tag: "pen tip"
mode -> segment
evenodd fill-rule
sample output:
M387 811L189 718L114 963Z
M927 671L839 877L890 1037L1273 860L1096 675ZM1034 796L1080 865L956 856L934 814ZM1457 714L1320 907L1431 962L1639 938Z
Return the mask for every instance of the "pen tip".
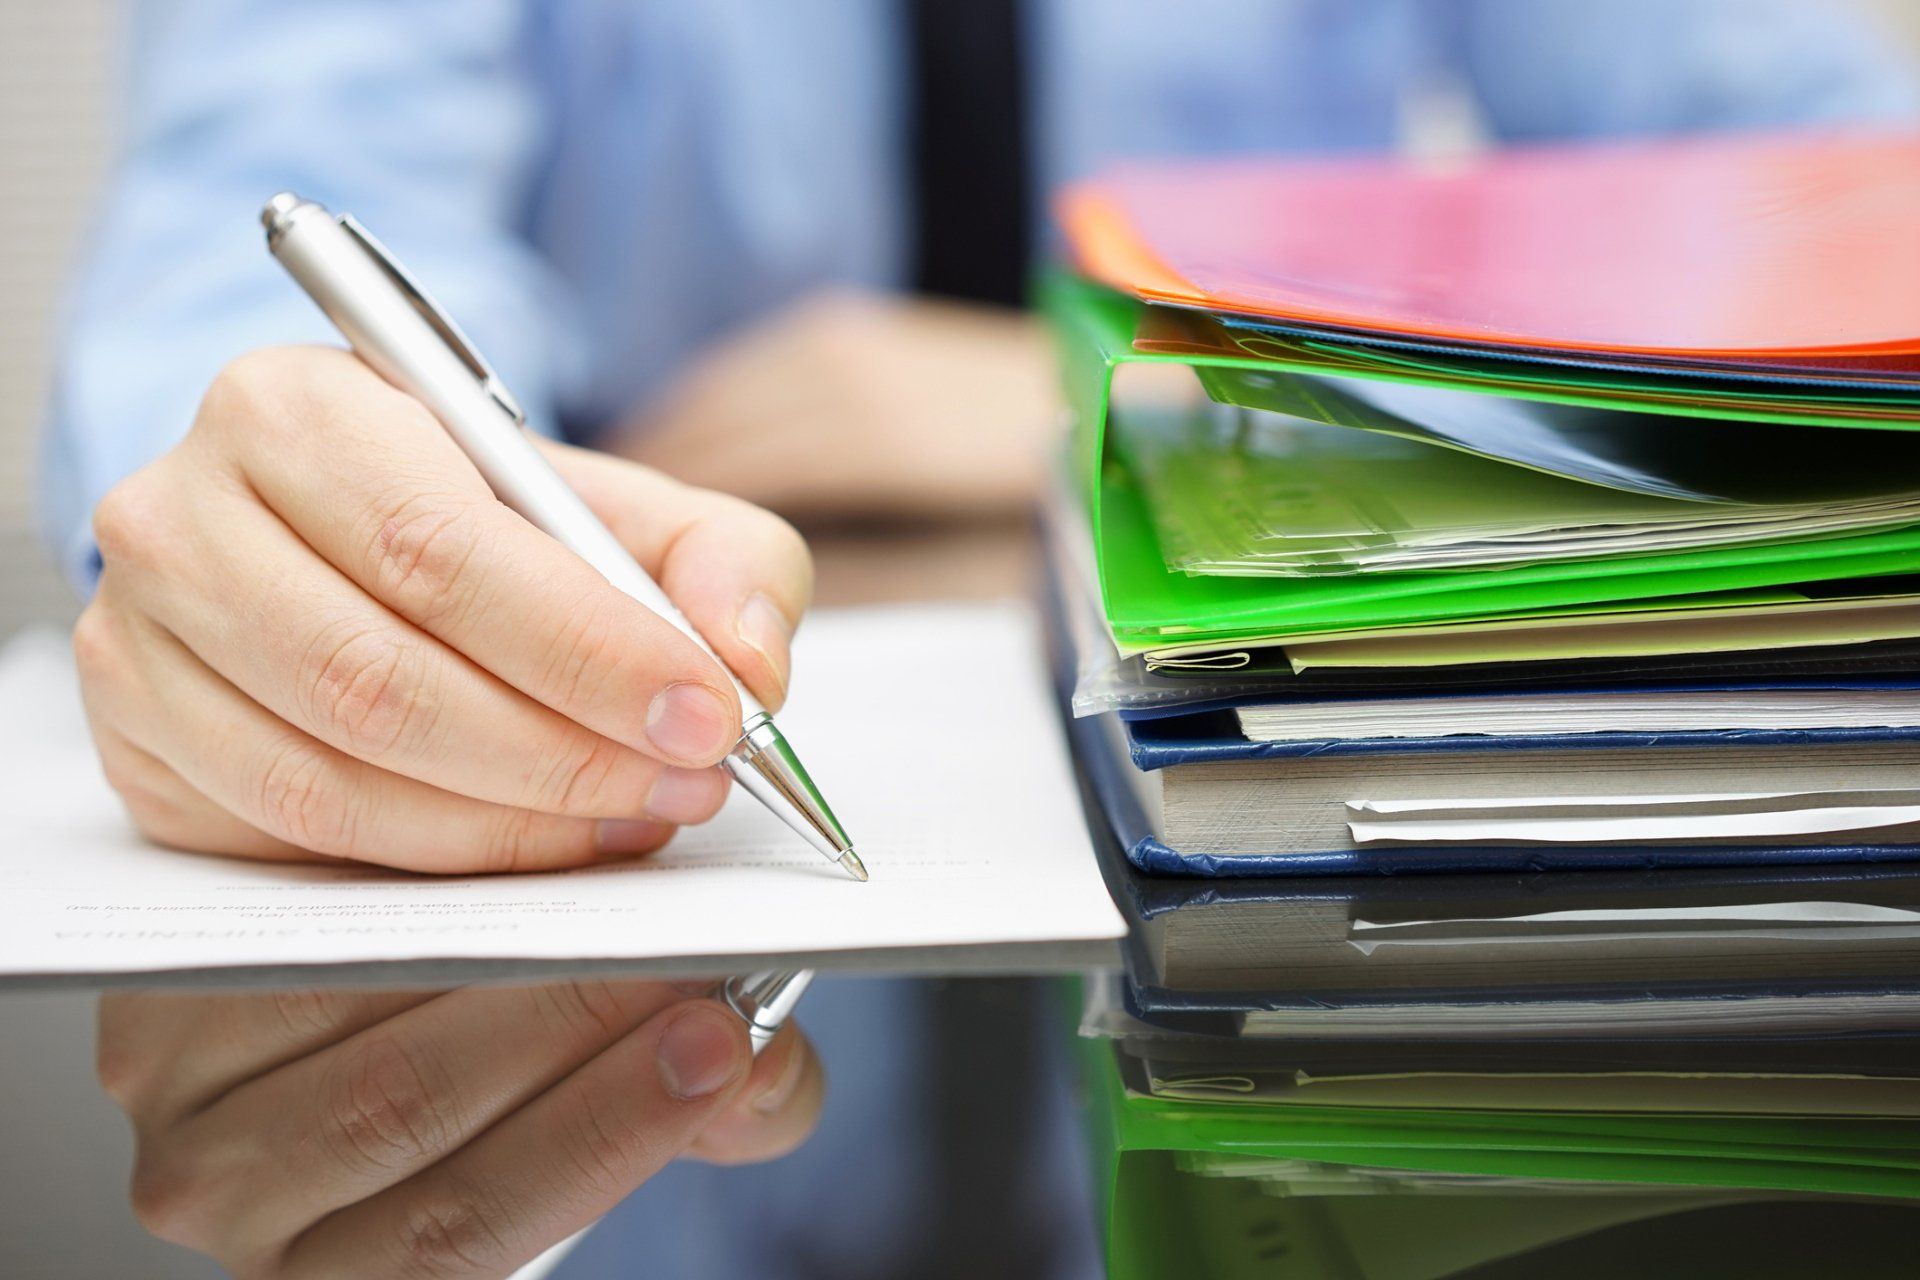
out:
M838 860L839 864L852 876L858 881L865 882L869 880L869 875L864 865L852 849L848 849Z

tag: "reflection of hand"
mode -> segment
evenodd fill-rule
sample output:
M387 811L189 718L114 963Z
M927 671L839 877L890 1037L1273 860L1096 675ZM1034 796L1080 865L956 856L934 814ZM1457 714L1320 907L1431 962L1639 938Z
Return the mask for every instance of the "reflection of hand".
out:
M1056 414L1056 374L1039 326L1012 313L858 293L834 293L811 297L717 345L625 430L614 449L689 482L721 489L792 516L949 517L1004 513L1030 506L1044 470L1045 445Z
M149 837L188 848L257 856L336 855L438 873L548 868L654 849L680 824L710 818L726 793L719 761L740 733L740 704L726 673L691 641L500 503L428 411L342 351L291 347L245 356L214 383L185 442L111 492L95 514L105 573L74 638L89 715L106 772ZM803 543L785 523L736 499L697 490L604 455L549 445L552 460L765 704L779 704L788 674L788 638L811 594L811 568Z
M162 1238L207 1252L241 1278L502 1276L598 1217L682 1152L721 1163L770 1159L791 1149L811 1130L820 1108L824 1077L806 1040L789 1026L753 1061L744 1029L726 1009L662 984L574 982L543 986L404 993L303 992L240 996L108 996L102 1000L99 1057L102 1082L134 1121L138 1147L132 1199L142 1223Z

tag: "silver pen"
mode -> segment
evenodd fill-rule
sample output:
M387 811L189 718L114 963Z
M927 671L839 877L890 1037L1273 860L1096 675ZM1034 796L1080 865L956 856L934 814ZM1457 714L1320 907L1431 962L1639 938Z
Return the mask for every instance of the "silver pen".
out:
M525 413L465 336L380 244L353 220L288 192L269 199L262 212L269 250L340 331L360 358L388 381L418 399L436 416L503 503L585 560L614 586L669 622L712 656L712 648L540 452L524 429ZM844 830L766 709L734 678L743 713L743 734L723 762L736 781L823 855L863 882L869 877ZM765 972L727 981L720 995L747 1025L756 1053L773 1035L811 979L811 973Z

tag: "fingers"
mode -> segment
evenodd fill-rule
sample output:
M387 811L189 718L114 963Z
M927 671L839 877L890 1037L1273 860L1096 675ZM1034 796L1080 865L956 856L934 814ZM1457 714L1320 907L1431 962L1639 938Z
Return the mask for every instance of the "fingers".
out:
M105 777L120 795L138 829L151 840L174 848L267 860L312 860L313 855L242 821L202 795L159 758L133 744L89 704L88 713Z
M183 1203L171 1227L222 1257L249 1256L293 1237L328 1214L395 1185L446 1158L683 995L665 984L585 981L523 987L462 989L412 1007L230 1090L213 1105L183 1121L145 1160L146 1181L165 1183Z
M599 1217L693 1143L703 1128L729 1107L747 1081L752 1063L746 1032L737 1019L714 1001L700 1000L669 1007L453 1155L403 1183L325 1218L296 1241L281 1260L287 1276L498 1276Z
M421 405L384 383L350 355L305 351L260 353L230 370L217 393L229 399L271 401L267 415L231 408L213 416L231 424L224 438L247 484L298 536L384 605L531 697L595 732L671 763L698 767L716 763L739 736L739 706L726 675L699 647L660 617L609 585L595 570L496 501L475 470Z
M108 664L89 681L113 707L114 729L165 763L215 804L277 840L313 852L424 872L495 872L561 868L650 851L670 838L673 827L644 820L601 823L472 800L384 771L336 750L280 720L236 690L169 635L137 619L125 624L141 634L123 645L132 662Z
M596 452L550 443L542 446L565 478L675 602L722 659L766 707L776 710L783 703L789 679L791 638L812 596L813 570L805 543L789 523L748 503L715 492L684 486L649 468Z
M723 1162L773 1158L799 1143L817 1119L824 1081L805 1038L790 1027L755 1061L737 1017L712 1000L687 1000L692 985L583 981L514 988L468 988L451 992L289 993L232 997L116 996L101 1004L102 1076L134 1120L141 1141L132 1194L139 1219L157 1235L213 1254L244 1275L500 1275L594 1218L681 1151Z
M213 669L275 715L353 757L460 795L540 812L599 818L651 818L678 823L703 821L716 812L726 793L721 775L709 770L670 770L649 756L601 736L527 697L383 607L300 542L270 511L215 486L199 502L203 519L180 536L183 544L126 585L132 599Z
M714 1119L701 1133L688 1154L716 1164L738 1164L765 1161L787 1154L804 1140L816 1124L825 1095L826 1081L819 1059L797 1027L789 1023L757 1058L749 1083L729 1110Z
M708 819L724 800L725 776L712 767L741 729L733 680L697 645L500 504L426 411L343 352L285 348L242 359L217 380L186 443L112 492L95 513L106 574L77 647L104 754L142 829L164 843L260 857L290 857L304 851L440 872L553 866L656 848L671 826ZM684 487L632 465L556 448L572 479L760 699L776 707L785 695L791 633L811 590L808 556L790 527L744 504ZM180 675L232 714L224 720L186 702L166 681ZM114 643L138 657L139 681L108 669ZM254 754L226 750L229 734Z
M242 1083L315 1052L440 995L438 991L358 991L302 989L249 995L210 996L149 993L104 995L100 1001L96 1057L98 1073L106 1093L133 1116L144 1131L156 1131L204 1107Z

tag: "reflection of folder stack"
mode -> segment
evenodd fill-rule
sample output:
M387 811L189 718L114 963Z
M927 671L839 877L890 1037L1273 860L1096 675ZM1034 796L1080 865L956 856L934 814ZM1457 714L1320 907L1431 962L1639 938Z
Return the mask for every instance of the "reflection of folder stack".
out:
M1115 1273L1146 1275L1207 1253L1203 1274L1433 1279L1537 1254L1544 1274L1585 1275L1559 1249L1697 1221L1836 1221L1845 1197L1920 1196L1920 706L1920 253L1905 230L1920 207L1920 137L1732 138L1510 154L1435 174L1373 159L1140 165L1066 192L1059 206L1076 268L1045 285L1076 425L1066 493L1047 521L1056 659L1090 817L1133 930L1125 976L1090 986L1083 1025L1113 1192L1108 1235ZM1426 1231L1425 1252L1355 1242Z

